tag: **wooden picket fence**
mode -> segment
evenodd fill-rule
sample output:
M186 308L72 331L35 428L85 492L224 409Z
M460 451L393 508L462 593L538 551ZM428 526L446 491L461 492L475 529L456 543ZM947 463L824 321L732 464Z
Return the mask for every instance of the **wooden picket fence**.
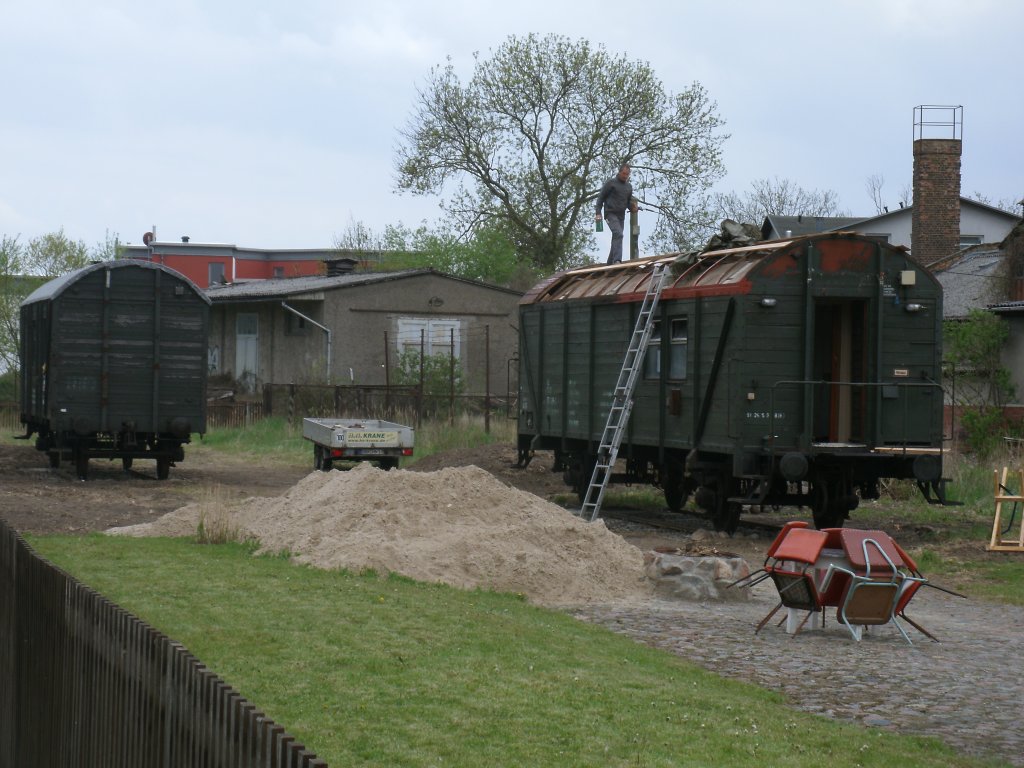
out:
M20 421L20 408L18 402L8 401L0 401L0 429L6 434L24 434L24 428Z
M210 671L186 649L36 554L21 536L0 519L0 766L99 768L195 768L326 768L326 764Z

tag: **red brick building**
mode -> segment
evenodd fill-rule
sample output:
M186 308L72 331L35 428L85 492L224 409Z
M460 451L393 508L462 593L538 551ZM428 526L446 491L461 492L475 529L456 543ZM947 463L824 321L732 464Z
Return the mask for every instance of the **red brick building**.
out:
M265 249L240 247L232 244L194 243L184 236L180 242L160 242L147 237L144 245L127 245L121 257L157 262L178 271L204 289L212 285L227 284L252 280L298 277L329 274L333 265L344 264L350 266L364 259L366 254L355 255L351 252L334 249Z

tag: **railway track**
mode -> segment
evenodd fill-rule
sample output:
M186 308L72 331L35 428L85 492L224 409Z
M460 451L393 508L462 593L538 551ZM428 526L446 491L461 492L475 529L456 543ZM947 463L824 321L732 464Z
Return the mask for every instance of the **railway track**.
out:
M643 511L605 506L601 511L601 517L650 527L656 529L676 531L691 534L699 529L713 527L710 515L695 511L687 510L677 513ZM760 535L773 536L781 530L782 525L774 522L753 520L748 516L741 516L736 533L756 533Z

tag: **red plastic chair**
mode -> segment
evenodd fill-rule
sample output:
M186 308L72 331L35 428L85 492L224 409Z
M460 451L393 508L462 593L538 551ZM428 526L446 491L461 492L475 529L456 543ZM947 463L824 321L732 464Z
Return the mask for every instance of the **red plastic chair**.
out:
M812 568L826 542L827 535L821 531L809 529L805 523L792 523L785 526L769 549L764 568L767 577L771 578L779 593L780 601L760 622L755 631L755 636L781 608L806 611L807 614L796 628L793 635L798 634L812 615L823 612L823 606L813 574Z

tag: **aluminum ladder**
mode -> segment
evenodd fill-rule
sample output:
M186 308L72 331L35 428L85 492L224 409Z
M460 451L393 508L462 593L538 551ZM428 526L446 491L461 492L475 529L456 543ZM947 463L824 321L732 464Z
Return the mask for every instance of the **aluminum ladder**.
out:
M633 396L655 319L655 313L668 271L668 264L660 263L654 265L651 276L613 394L612 403L599 446L596 460L579 516L592 522L597 518L633 405Z

